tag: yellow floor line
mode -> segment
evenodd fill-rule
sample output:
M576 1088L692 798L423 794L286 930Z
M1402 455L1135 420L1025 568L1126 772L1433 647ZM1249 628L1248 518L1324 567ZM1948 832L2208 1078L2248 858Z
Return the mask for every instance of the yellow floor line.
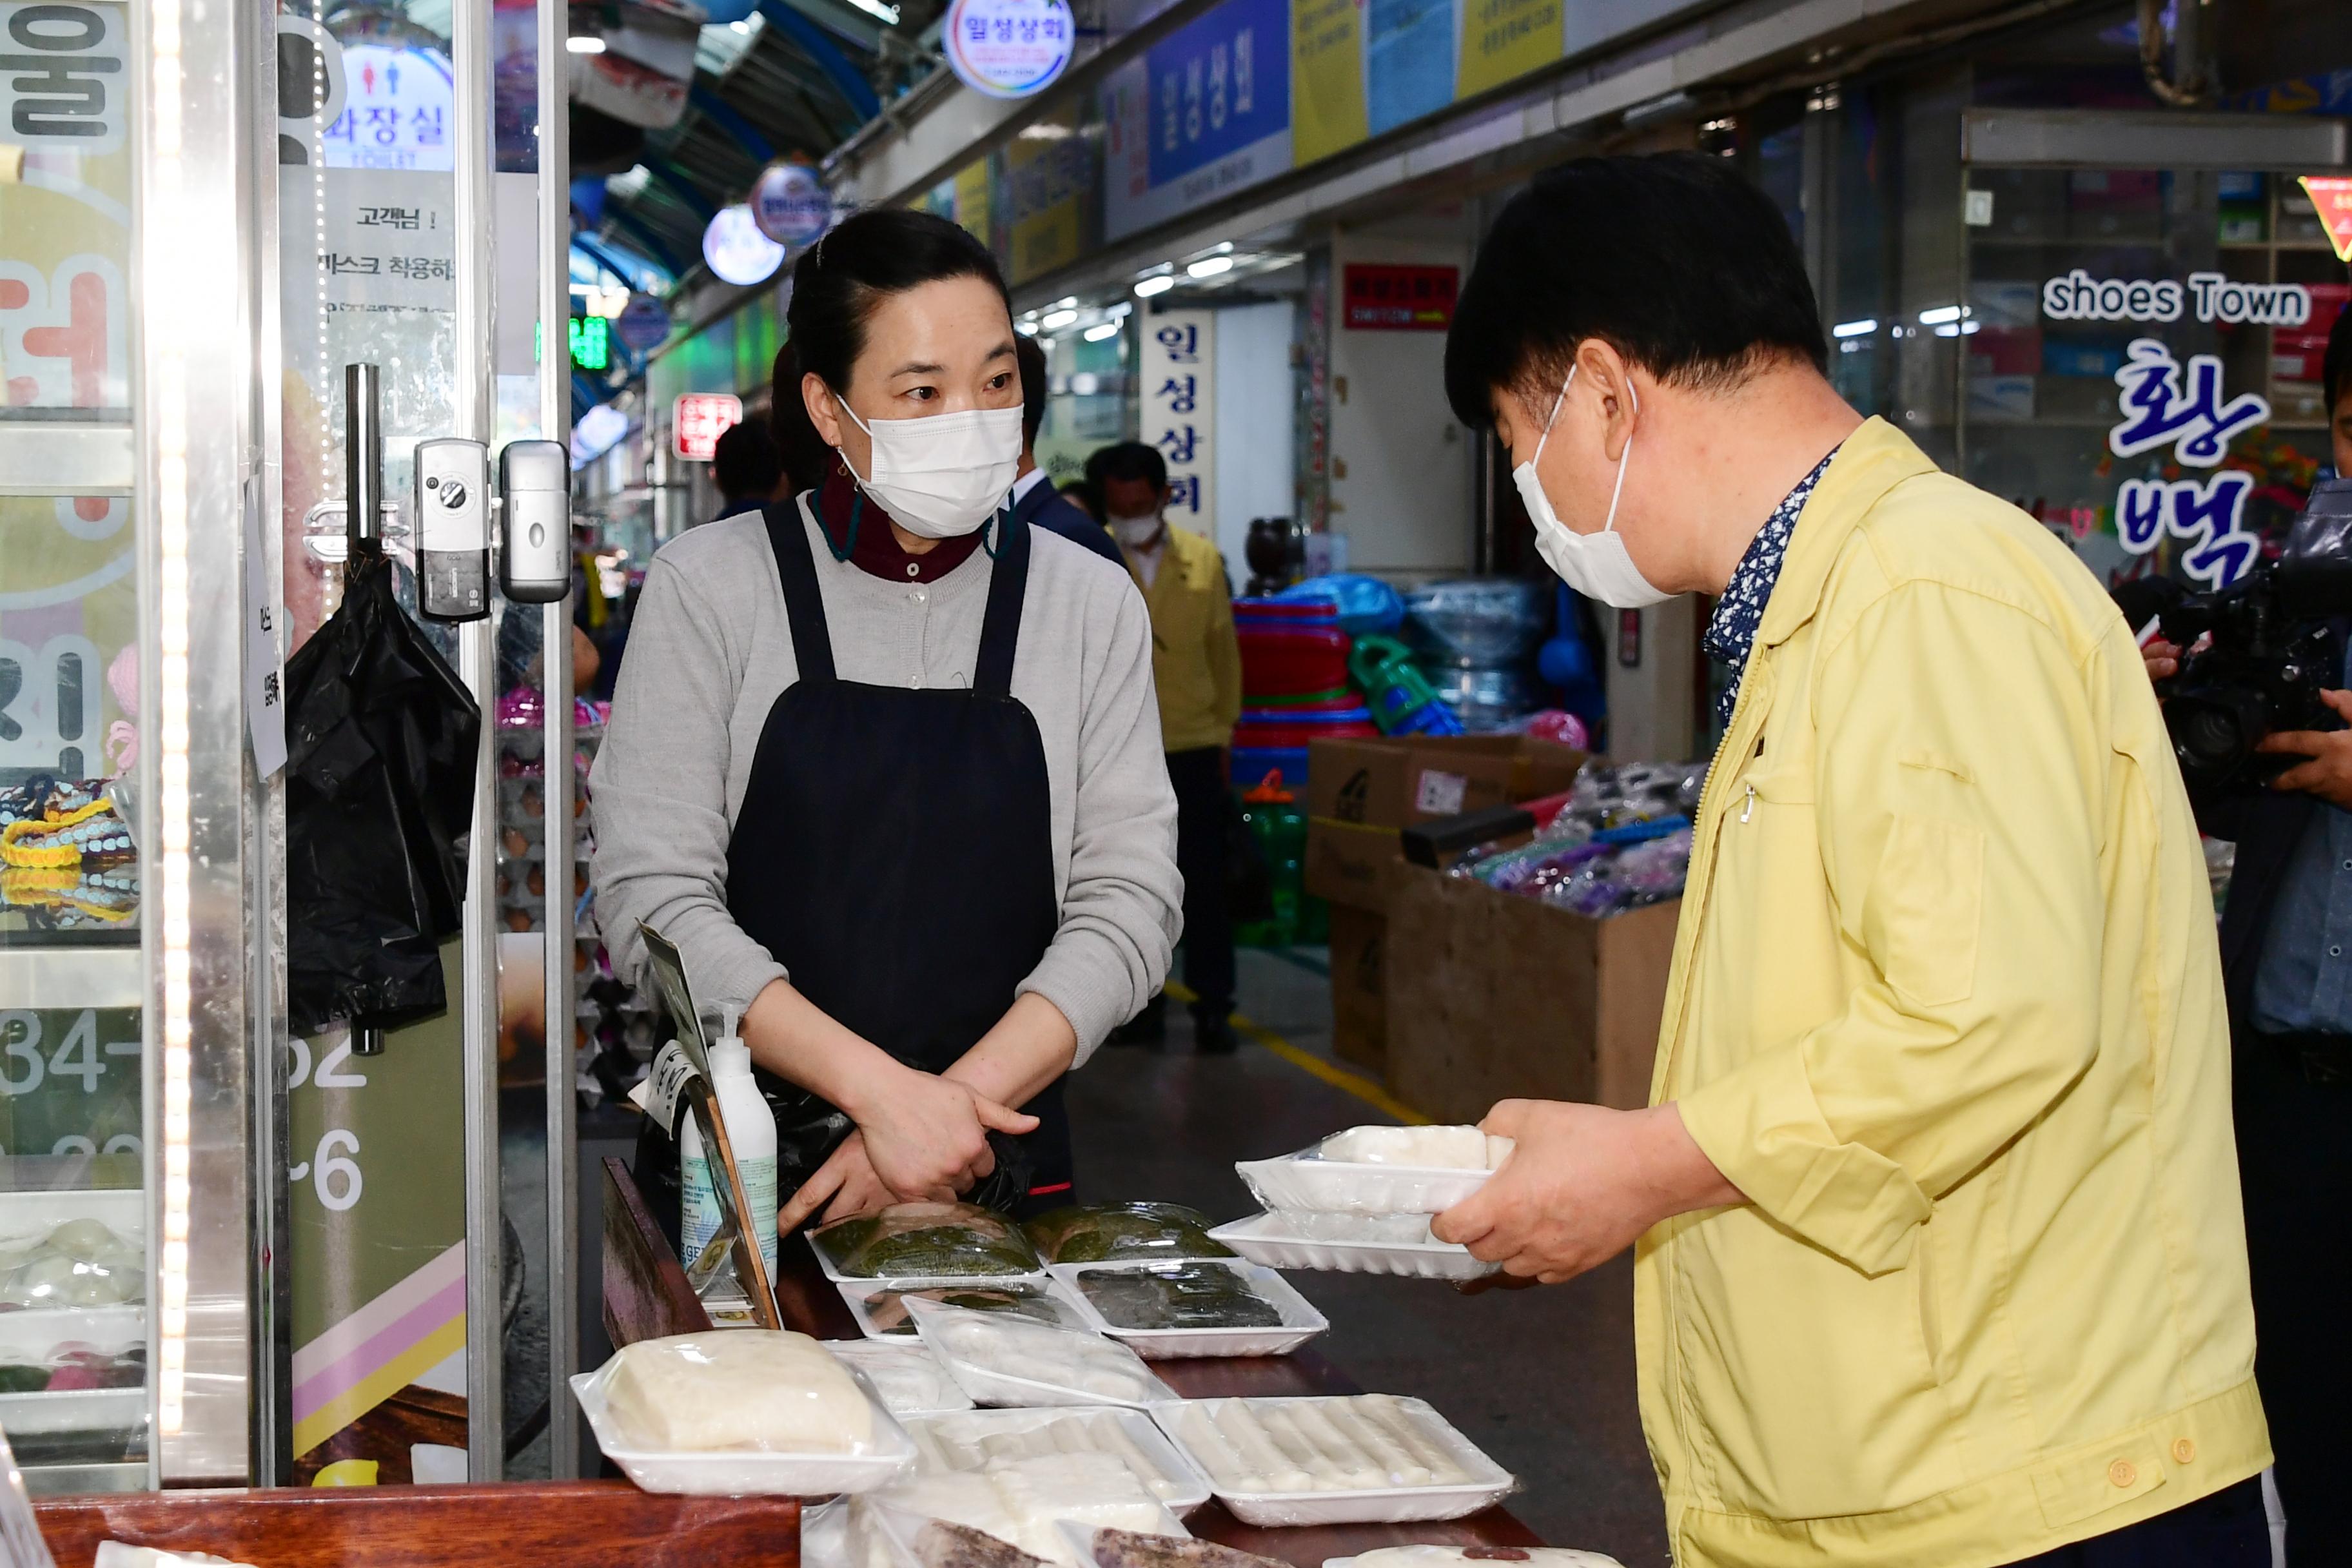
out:
M1302 1049L1274 1032L1237 1012L1230 1016L1234 1028L1290 1064L1406 1125L1429 1125L1433 1120L1398 1100L1377 1082ZM1168 982L1163 988L1171 1000L1189 1005L1196 996L1180 983Z

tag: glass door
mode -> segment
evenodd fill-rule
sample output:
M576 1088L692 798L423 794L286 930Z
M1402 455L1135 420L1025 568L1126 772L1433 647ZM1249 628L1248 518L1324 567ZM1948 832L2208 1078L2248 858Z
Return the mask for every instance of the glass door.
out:
M499 1479L511 1454L540 1474L570 1474L572 1423L558 1423L551 1452L539 1439L569 1363L571 1307L569 1236L575 849L570 605L509 604L492 592L486 618L451 623L422 616L415 568L429 498L415 482L419 443L452 439L482 443L489 474L509 443L569 437L567 224L560 110L564 102L563 10L550 0L404 0L360 7L293 0L277 18L280 504L283 590L292 647L313 636L339 604L352 476L345 464L346 367L376 367L382 434L382 525L405 611L417 619L481 708L482 735L467 858L464 932L446 946L446 1012L382 1034L334 1024L289 1034L283 1054L286 1289L284 1433L272 1459L293 1483L377 1484Z
M0 49L44 62L45 74L0 79L11 126L0 154L0 1418L34 1487L47 1490L144 1485L150 1458L142 1047L146 986L137 805L141 735L141 558L134 468L133 226L137 140L129 90L136 66L130 8L111 3L29 5L0 2Z

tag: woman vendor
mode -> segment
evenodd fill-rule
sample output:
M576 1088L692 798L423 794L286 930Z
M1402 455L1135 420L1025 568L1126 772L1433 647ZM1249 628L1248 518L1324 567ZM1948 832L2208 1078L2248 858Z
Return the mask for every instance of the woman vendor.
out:
M699 1005L744 1007L741 1030L779 1122L782 1228L916 1197L971 1194L1015 1209L1068 1202L1073 1176L1059 1080L1160 987L1180 925L1172 796L1160 750L1146 608L1127 575L1065 539L1012 524L1005 505L1021 449L1022 394L1006 291L992 256L961 227L924 213L876 209L849 217L796 263L777 409L802 412L829 451L823 483L788 502L694 528L653 557L592 785L597 923L622 975L643 977L643 921L679 948ZM657 1205L675 1189L675 1151L663 1138L638 1163Z

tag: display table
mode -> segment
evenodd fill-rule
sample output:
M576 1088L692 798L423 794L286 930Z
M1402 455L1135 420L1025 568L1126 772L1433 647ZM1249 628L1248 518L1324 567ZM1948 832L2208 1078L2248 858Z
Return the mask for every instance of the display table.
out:
M710 1326L621 1160L605 1159L604 1318L615 1345ZM1460 1521L1265 1529L1243 1524L1213 1499L1185 1521L1194 1535L1307 1568L1382 1546L1423 1542L1501 1547L1538 1545L1540 1538L1499 1505ZM1349 1375L1310 1348L1282 1357L1181 1359L1153 1362L1153 1371L1186 1398L1349 1394L1365 1392ZM805 1241L792 1237L780 1249L777 1303L784 1326L823 1339L856 1339L861 1334L840 1292L823 1274ZM1381 1391L1411 1395L1411 1388Z

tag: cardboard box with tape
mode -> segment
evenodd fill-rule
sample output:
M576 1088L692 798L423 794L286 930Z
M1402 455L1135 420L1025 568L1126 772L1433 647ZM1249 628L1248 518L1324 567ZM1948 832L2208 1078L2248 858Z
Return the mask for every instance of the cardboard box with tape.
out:
M1442 1122L1475 1122L1502 1098L1532 1098L1588 1101L1630 1110L1645 1105L1680 909L1679 899L1596 919L1414 865L1395 874L1381 955L1384 992L1386 1079L1400 1100ZM1334 1010L1341 991L1335 909Z
M1316 741L1310 752L1307 839L1303 870L1306 890L1330 902L1335 1047L1344 1059L1378 1070L1383 1068L1387 1035L1383 971L1391 900L1404 866L1399 832L1407 826L1567 791L1589 756L1582 751L1520 735L1412 736Z

